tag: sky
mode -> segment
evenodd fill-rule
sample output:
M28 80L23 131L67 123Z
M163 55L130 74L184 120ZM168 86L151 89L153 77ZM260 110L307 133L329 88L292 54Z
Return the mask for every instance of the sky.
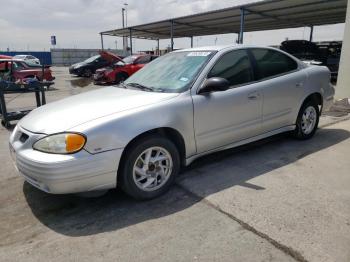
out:
M121 10L124 3L128 4L128 21L129 26L207 11L253 2L255 0L0 0L0 51L8 48L13 51L42 51L50 49L50 35L56 35L58 48L101 48L99 32L122 27ZM260 32L244 33L244 44L276 45L288 38L293 39L308 39L310 28L304 28ZM343 36L344 24L333 25L314 28L314 41L341 40ZM233 44L237 38L236 34L221 35L198 37L194 37L194 46L217 45ZM156 48L156 41L134 39L133 44L134 51L149 50ZM105 48L122 48L122 38L104 36L104 42ZM190 46L190 39L174 39L175 48L185 48ZM160 40L160 48L166 48L169 44L169 40Z

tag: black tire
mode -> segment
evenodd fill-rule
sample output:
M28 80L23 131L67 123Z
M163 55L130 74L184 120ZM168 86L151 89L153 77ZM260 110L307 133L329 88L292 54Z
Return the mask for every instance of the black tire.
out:
M93 73L91 69L87 68L83 70L81 74L83 77L91 77Z
M115 77L115 84L118 84L125 81L128 77L128 75L127 74L123 72L120 72L116 74Z
M118 181L123 191L132 197L136 199L143 200L151 199L159 196L167 191L174 181L175 178L179 171L180 167L180 158L178 150L174 144L168 139L164 137L155 135L150 135L140 139L131 145L125 153L125 157L123 157L121 165L121 169L118 175L120 176ZM167 179L162 186L157 189L150 191L143 190L135 183L133 172L134 166L139 157L146 150L153 147L160 147L166 150L170 155L172 159L173 167Z
M298 116L296 122L296 127L294 131L293 132L293 136L298 139L300 140L304 140L309 139L314 135L318 127L320 113L318 104L312 100L307 100L309 101L304 102L298 114ZM306 110L311 107L315 110L316 114L315 124L311 132L308 132L306 134L303 128L303 121L302 123L303 116Z

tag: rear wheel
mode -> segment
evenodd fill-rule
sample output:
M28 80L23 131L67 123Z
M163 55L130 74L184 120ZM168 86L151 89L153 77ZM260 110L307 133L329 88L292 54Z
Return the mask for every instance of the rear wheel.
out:
M115 83L118 84L125 81L128 77L129 76L125 73L120 72L116 74L115 79Z
M295 129L293 134L297 139L301 139L302 140L311 138L315 133L317 129L319 120L319 109L318 105L314 101L310 100L306 102L305 102L301 108L299 112L298 117L296 123L296 129Z
M148 136L141 139L135 143L127 150L123 165L120 174L119 172L121 186L124 191L131 196L137 199L150 199L158 196L167 191L173 182L180 168L180 160L179 153L175 145L171 141L166 138L157 136Z

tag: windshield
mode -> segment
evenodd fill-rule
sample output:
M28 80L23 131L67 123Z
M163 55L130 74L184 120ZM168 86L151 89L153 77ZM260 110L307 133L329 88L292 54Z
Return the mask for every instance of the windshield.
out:
M100 56L101 55L97 55L92 57L91 57L85 60L84 62L89 63L90 63L99 58Z
M134 62L138 57L139 56L132 55L134 56L129 56L124 58L123 61L125 64L130 64Z
M211 51L200 52L196 51L190 51L186 52L174 52L160 57L148 64L142 69L130 77L124 82L126 85L131 84L138 84L153 89L154 91L173 92L182 92L188 89L195 79L202 68L212 56L215 53Z

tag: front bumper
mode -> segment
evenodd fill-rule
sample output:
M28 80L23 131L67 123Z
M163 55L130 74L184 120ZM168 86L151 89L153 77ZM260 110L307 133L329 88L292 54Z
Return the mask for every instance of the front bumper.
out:
M108 151L96 154L91 154L84 150L77 153L69 155L49 154L37 151L32 149L33 143L45 135L41 134L32 133L20 127L16 127L10 138L10 148L17 168L19 172L24 178L28 182L34 186L48 193L59 194L74 193L115 188L117 179L117 171L120 158L122 153L122 149ZM23 135L24 134L28 137L24 142Z
M112 79L111 81L108 77L106 77L104 73L95 73L93 76L93 80L95 84L104 84L113 83Z
M71 67L69 69L69 73L75 75L79 75L81 72L80 68L78 69Z

